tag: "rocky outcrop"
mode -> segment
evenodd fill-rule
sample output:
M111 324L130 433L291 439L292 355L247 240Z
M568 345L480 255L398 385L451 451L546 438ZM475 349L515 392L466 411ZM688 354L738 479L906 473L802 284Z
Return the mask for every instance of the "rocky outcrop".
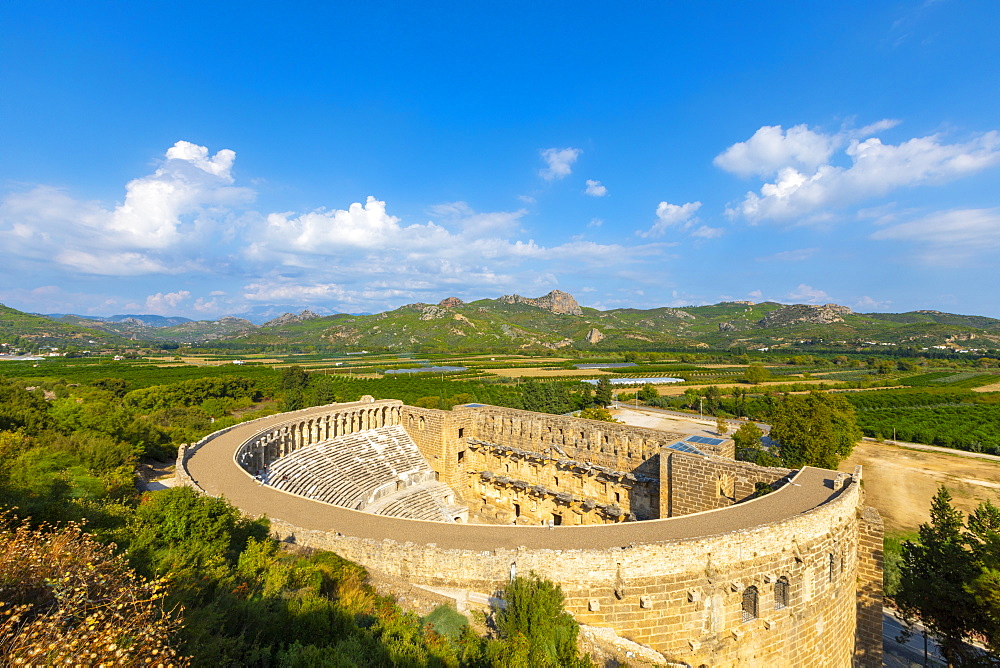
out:
M285 313L278 317L268 321L263 324L264 327L279 326L312 320L321 316L307 309L297 314Z
M843 322L843 315L848 315L854 313L850 308L836 304L814 305L797 304L784 306L769 313L756 324L760 327L767 328L787 326L798 324L829 324Z
M593 328L589 330L586 336L587 343L594 344L598 343L605 338L604 334L597 328Z
M442 318L448 316L449 314L446 309L439 306L427 305L422 306L420 320L425 321L437 318Z
M736 326L729 322L721 322L718 326L719 332L732 332L737 330Z
M557 314L582 315L583 311L573 296L560 290L554 290L540 298L528 298L517 295L504 295L497 300L508 304L525 304L544 309Z
M449 297L444 299L439 302L438 306L445 308L452 308L463 305L464 303L462 300L456 297Z

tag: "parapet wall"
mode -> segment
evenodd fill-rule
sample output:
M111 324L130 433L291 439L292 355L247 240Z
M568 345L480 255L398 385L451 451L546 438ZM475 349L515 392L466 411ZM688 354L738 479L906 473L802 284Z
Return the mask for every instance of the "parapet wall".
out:
M724 534L650 543L636 542L610 548L586 549L533 548L447 549L434 544L360 539L333 532L306 531L281 521L271 525L280 536L314 547L331 550L347 558L417 584L490 593L503 589L513 573L534 572L561 584L568 609L580 623L614 628L620 635L650 646L673 660L693 665L850 666L855 650L856 620L855 574L858 570L858 486L852 483L828 503L812 511L775 523ZM757 588L757 616L744 620L743 596L749 587ZM783 604L778 608L775 589L781 577L788 584ZM552 530L554 547L565 528ZM602 528L581 526L570 531ZM748 504L767 503L764 498ZM549 531L537 528L522 531Z
M753 498L757 491L757 483L762 483L773 489L780 487L794 472L790 469L763 467L752 464L719 457L706 457L680 452L672 451L661 456L661 508L660 516L670 517L727 507Z

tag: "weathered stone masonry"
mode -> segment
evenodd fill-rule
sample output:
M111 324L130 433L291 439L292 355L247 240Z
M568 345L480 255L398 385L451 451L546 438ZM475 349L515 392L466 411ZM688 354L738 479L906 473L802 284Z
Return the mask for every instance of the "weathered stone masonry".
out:
M268 514L279 537L335 552L371 568L388 572L417 584L460 588L490 594L504 587L512 572L534 571L562 584L568 609L583 623L612 627L622 636L647 644L673 660L695 666L876 666L881 664L881 523L876 511L864 507L860 468L852 477L812 468L794 472L663 450L671 434L493 407L461 407L451 412L407 407L395 401L368 401L276 415L214 434L179 455L178 478L208 493L225 495L251 515ZM313 502L259 486L233 460L238 456L264 459L291 447L302 447L326 435L331 424L354 430L380 424L403 424L440 478L472 495L470 465L478 455L467 439L545 454L548 467L561 459L659 480L658 520L549 528L444 524L374 516ZM579 485L579 495L604 493L591 476L579 474L565 485ZM778 490L749 501L759 481ZM552 475L540 465L538 475Z

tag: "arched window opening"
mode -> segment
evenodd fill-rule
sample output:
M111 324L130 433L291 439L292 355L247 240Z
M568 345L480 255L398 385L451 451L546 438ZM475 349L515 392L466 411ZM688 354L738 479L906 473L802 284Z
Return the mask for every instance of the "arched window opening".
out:
M789 605L789 581L787 577L783 576L775 582L774 590L775 610L783 609Z
M754 586L750 586L745 589L742 596L742 621L745 622L758 618L758 589Z

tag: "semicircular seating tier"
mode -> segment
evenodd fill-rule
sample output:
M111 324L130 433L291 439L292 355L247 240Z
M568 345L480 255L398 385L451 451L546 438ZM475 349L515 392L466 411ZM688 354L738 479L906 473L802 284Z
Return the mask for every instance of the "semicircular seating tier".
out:
M467 518L468 509L455 503L455 493L450 487L436 480L436 474L423 458L417 446L402 426L395 425L349 434L300 448L272 462L263 476L263 483L282 491L345 508L394 517L448 522L463 521Z

